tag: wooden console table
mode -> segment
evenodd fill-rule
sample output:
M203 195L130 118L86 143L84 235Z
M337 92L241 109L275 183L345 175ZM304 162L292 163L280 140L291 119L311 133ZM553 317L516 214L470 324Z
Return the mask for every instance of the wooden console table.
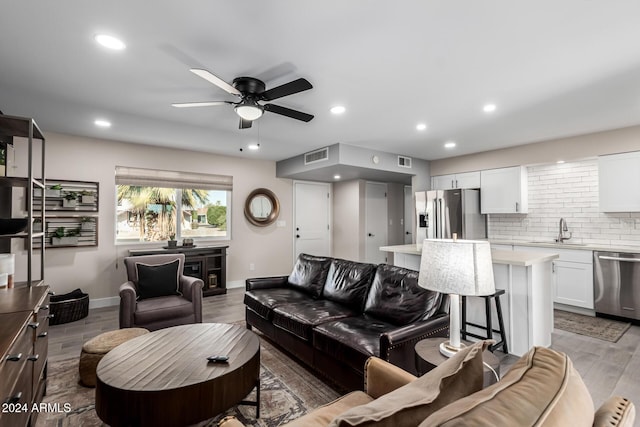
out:
M129 250L129 256L136 256L162 254L183 253L185 256L184 274L190 276L202 279L204 283L203 292L204 296L223 294L227 293L226 286L226 250L229 246L193 246L191 247L179 246L175 248L163 249Z

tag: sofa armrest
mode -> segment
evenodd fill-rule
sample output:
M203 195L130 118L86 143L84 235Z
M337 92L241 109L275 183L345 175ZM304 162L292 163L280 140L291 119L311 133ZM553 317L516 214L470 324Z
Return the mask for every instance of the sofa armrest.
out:
M365 362L364 385L364 390L370 396L375 399L415 380L417 377L397 366L376 357L371 357Z
M204 282L200 279L195 277L190 276L182 275L179 282L180 288L185 298L192 302L197 301L197 299L202 299L202 290L204 286Z
M219 427L244 427L244 424L238 420L238 419L233 416L226 416L219 421L217 425Z
M134 283L131 280L121 285L119 289L120 302L119 317L119 328L126 328L133 327L133 316L136 308L136 304L137 295Z
M635 407L632 402L625 398L614 396L604 402L596 412L593 427L610 427L614 426L631 427L634 425L635 415Z
M287 286L288 280L288 276L273 276L275 277L252 278L246 279L246 291L249 291L259 289L263 289L283 287Z
M380 337L380 357L385 360L408 371L413 374L417 374L415 363L415 344L420 341L426 338L437 337L447 337L449 333L449 315L443 314L439 314L427 320L417 322L397 328L397 329L383 333Z

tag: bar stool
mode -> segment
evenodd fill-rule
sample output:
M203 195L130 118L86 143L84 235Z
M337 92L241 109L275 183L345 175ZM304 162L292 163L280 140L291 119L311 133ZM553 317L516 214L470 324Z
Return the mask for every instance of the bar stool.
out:
M500 301L499 297L505 293L505 290L501 289L490 295L483 296L479 296L484 299L486 320L486 326L470 322L467 321L466 310L466 296L462 296L462 314L461 335L462 339L466 339L467 335L473 337L480 339L493 339L493 334L494 332L500 335L500 340L488 348L492 352L497 348L502 347L502 351L506 354L508 354L508 350L504 325ZM499 329L493 329L491 311L491 299L494 299L497 312L498 324ZM486 336L483 336L467 331L467 325L482 329L486 331Z

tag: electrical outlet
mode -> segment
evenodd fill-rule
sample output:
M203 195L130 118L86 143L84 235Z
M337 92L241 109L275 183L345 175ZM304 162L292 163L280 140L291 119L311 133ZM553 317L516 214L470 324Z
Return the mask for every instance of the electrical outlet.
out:
M254 263L250 263L249 265L249 269L250 271L254 271L255 269L255 265Z

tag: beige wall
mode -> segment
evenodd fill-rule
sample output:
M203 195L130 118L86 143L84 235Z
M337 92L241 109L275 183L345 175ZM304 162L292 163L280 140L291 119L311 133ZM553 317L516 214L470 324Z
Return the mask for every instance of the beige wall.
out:
M114 245L115 194L114 173L115 165L232 175L234 188L232 198L231 241L210 243L228 245L227 279L230 284L244 286L244 278L290 273L293 254L292 221L292 180L275 178L275 162L255 160L248 158L219 156L211 154L131 144L51 133L47 135L47 177L51 179L98 181L100 186L99 209L99 246L92 248L60 248L47 250L45 263L47 281L57 293L63 293L79 287L88 292L92 299L117 297L119 285L126 280L122 260L129 249L140 248L140 245ZM246 196L256 187L265 187L274 191L281 203L280 221L286 222L284 228L273 225L262 228L253 226L244 218L243 209ZM159 247L163 244L148 244L143 247ZM249 263L255 264L255 271L249 271Z
M605 154L635 151L640 150L640 126L634 126L625 128L560 139L551 140L485 152L433 161L431 163L431 176L519 165L526 165L554 163L559 160L574 161Z

